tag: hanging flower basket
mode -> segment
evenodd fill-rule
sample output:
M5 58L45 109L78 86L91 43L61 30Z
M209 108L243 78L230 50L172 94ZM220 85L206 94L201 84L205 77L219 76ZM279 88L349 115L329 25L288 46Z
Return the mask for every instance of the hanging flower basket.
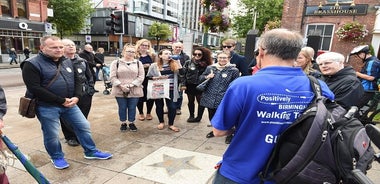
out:
M220 11L214 11L216 10L205 13L201 16L200 20L201 24L205 27L206 31L210 30L212 32L223 32L227 31L230 26L230 20L227 15L222 14Z
M211 6L213 10L218 10L220 11L227 7L229 5L229 1L227 0L202 0L201 3L201 5L207 8L209 8Z
M355 42L362 40L367 36L369 32L366 28L366 26L355 21L356 22L352 22L346 23L337 29L337 31L335 32L339 40L343 40Z

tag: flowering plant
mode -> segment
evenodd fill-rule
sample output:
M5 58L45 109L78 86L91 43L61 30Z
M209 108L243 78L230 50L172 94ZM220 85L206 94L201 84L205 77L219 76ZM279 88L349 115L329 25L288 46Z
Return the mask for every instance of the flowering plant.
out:
M229 1L227 0L202 0L201 3L201 5L207 8L211 7L216 10L222 10L228 6L229 5Z
M223 32L227 31L230 26L230 21L228 17L220 12L221 11L212 10L209 12L207 12L200 17L200 21L202 24L206 29L206 30L210 30L212 32Z
M346 23L337 29L337 31L335 32L339 40L351 40L352 42L356 42L363 39L368 35L369 31L367 30L365 25L359 24L361 23L354 21L356 22L352 22Z

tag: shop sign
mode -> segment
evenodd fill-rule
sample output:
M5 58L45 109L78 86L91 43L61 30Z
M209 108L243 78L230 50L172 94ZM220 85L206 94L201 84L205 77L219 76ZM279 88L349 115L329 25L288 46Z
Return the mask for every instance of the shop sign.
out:
M321 7L317 6L310 6L306 7L306 10L305 15L308 16L349 16L362 15L366 15L367 13L368 8L368 4L357 4L354 6L350 6L349 4L345 5L336 6L335 7L333 3L332 5L325 5Z

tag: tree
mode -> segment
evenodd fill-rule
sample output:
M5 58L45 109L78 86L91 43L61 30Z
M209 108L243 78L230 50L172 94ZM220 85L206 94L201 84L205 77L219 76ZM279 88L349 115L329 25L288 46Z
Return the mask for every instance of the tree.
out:
M170 29L168 24L156 22L154 22L151 26L149 30L148 31L148 35L155 38L155 39L157 43L157 49L159 49L159 41L162 40L167 39L170 35L171 37L172 33Z
M255 11L258 15L256 21L256 28L261 32L263 32L268 21L277 22L275 21L281 20L283 8L283 0L240 0L238 5L240 13L236 13L233 19L233 23L232 27L237 37L245 37L250 29L252 29L254 22L253 15Z
M86 19L90 17L90 15L94 10L92 6L91 0L49 0L49 5L53 10L54 16L48 18L48 22L54 23L56 26L57 32L61 38L64 36L68 36L81 31L86 25Z

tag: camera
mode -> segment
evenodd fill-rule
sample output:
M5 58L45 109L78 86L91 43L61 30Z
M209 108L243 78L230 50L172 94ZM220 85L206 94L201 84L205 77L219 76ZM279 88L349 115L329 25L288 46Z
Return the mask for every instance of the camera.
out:
M174 60L179 60L180 59L180 55L171 55L171 57L170 58Z

